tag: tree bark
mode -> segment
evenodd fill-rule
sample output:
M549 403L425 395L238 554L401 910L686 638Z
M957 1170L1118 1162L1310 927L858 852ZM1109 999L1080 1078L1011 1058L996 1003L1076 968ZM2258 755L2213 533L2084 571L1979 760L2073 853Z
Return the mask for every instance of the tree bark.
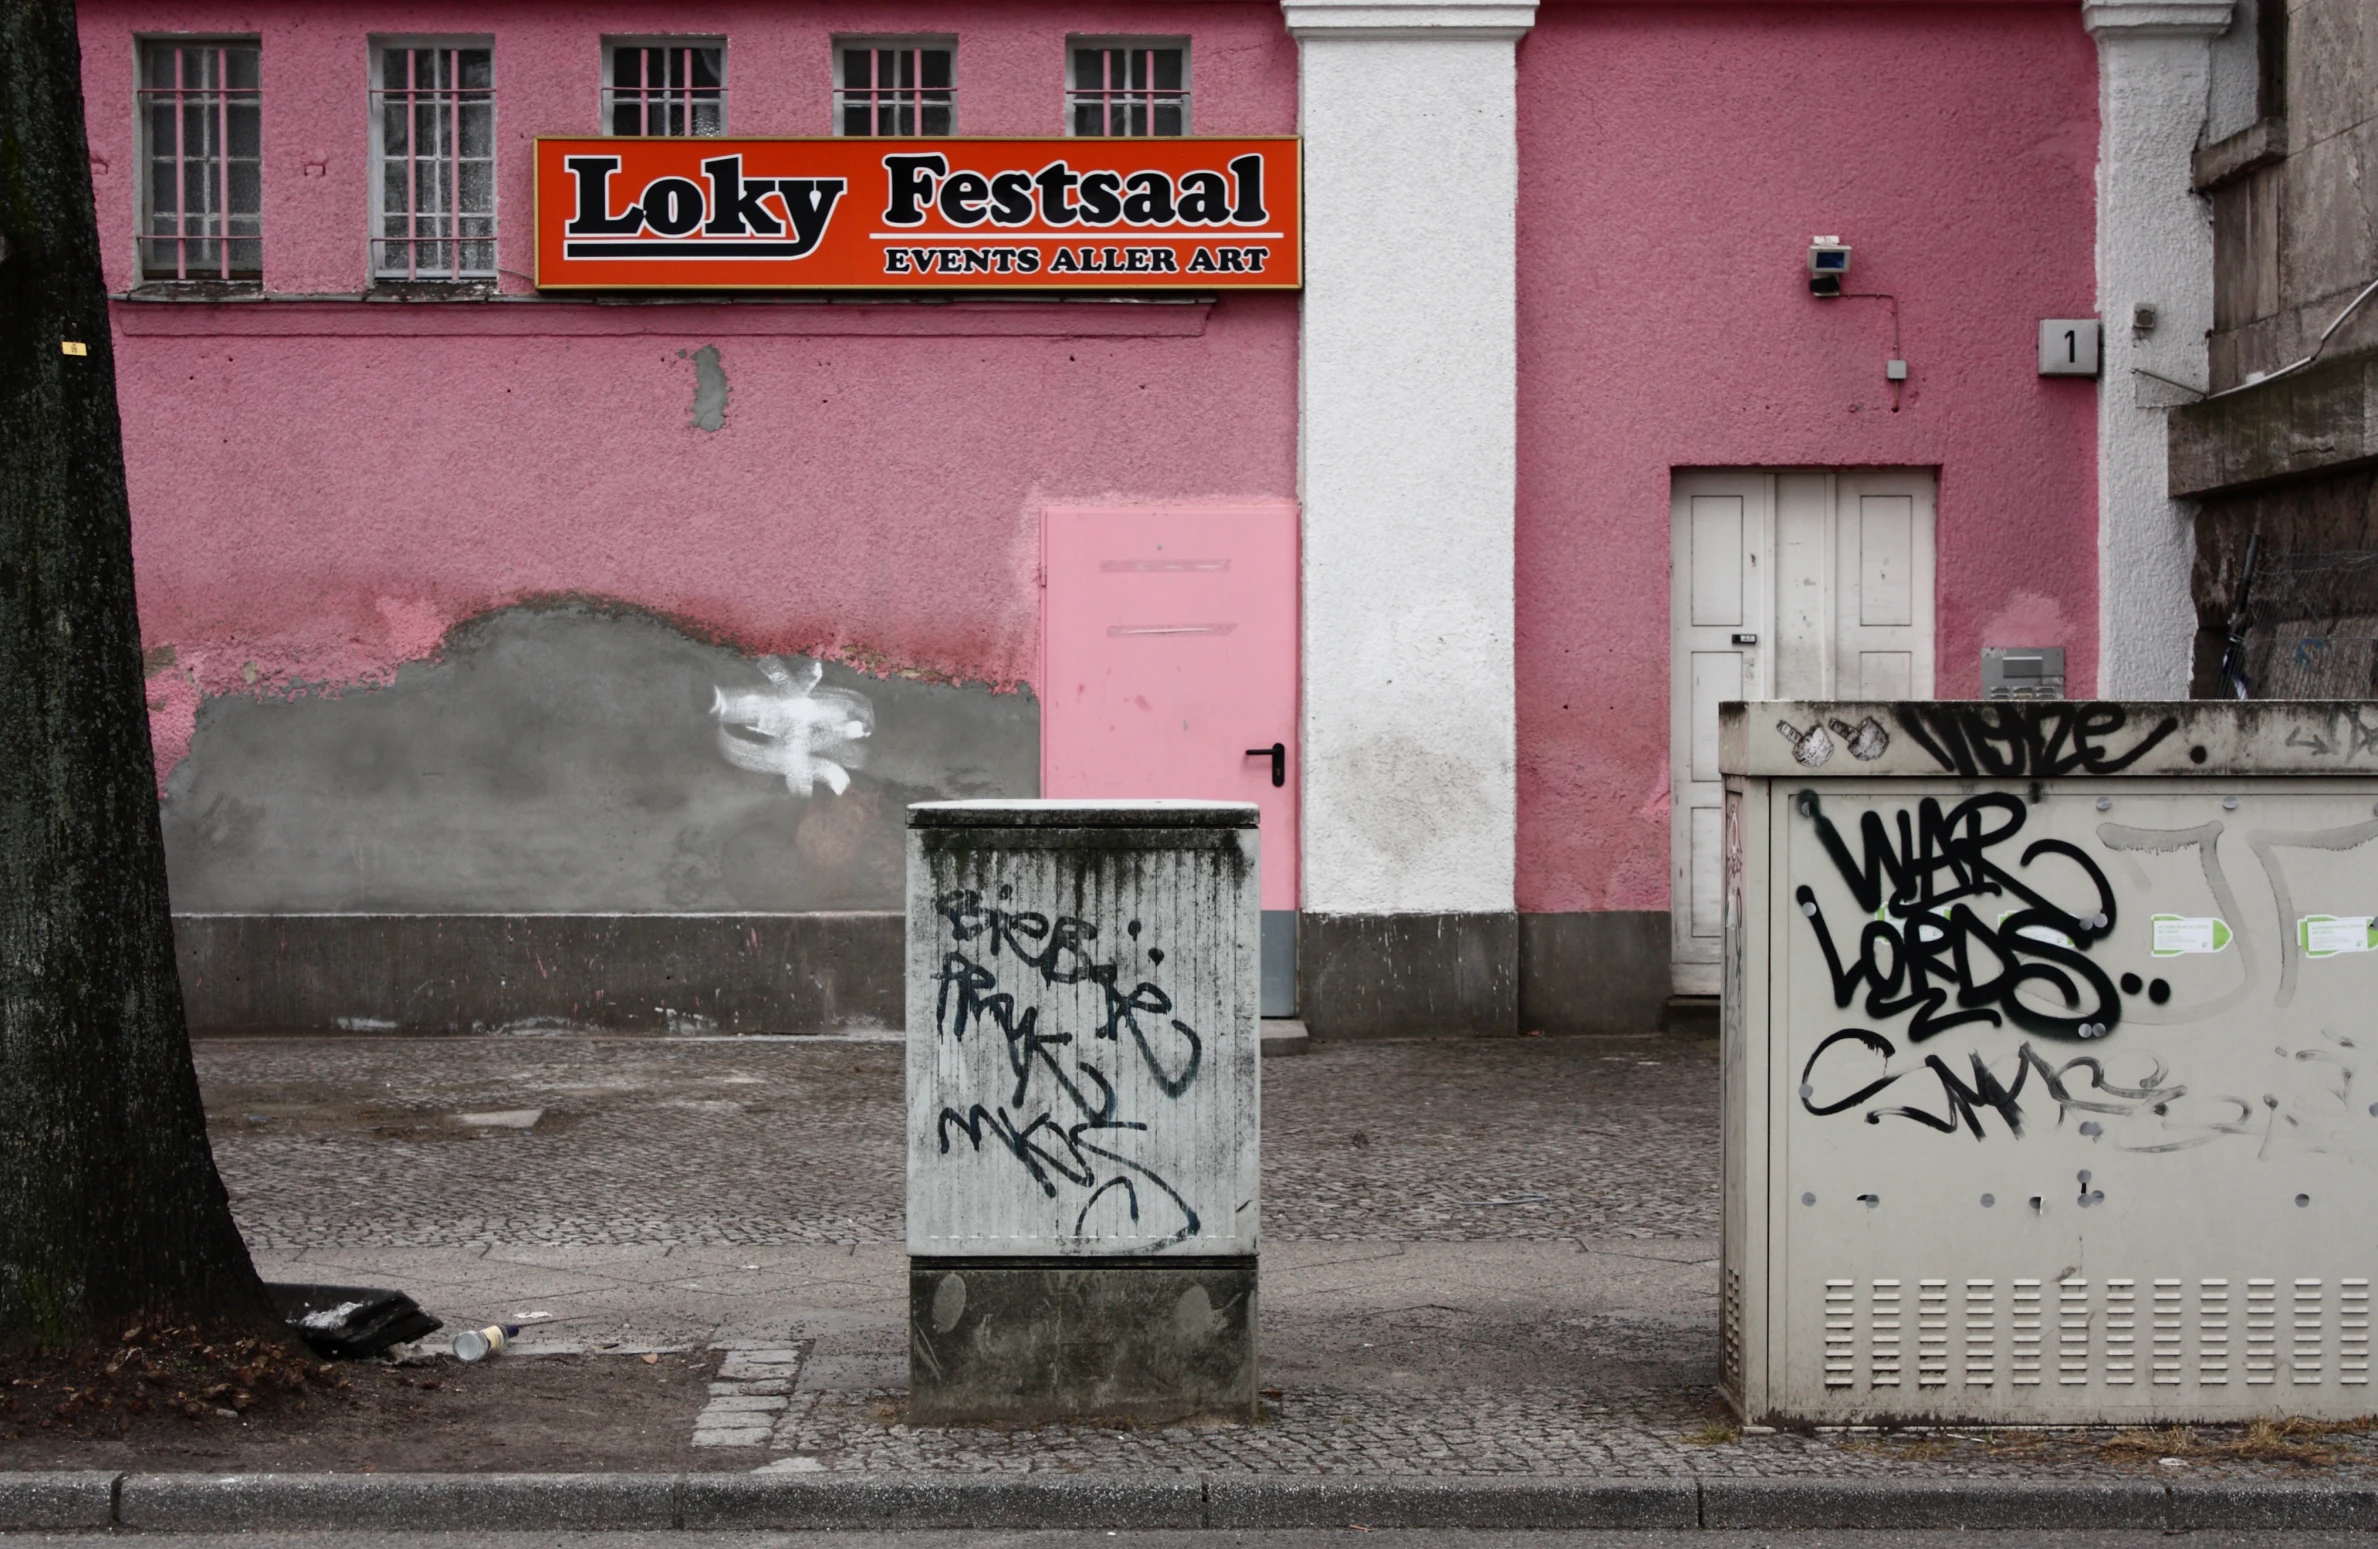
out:
M0 1343L64 1348L148 1314L274 1323L213 1163L190 1052L176 965L148 722L112 348L84 126L79 46L72 0L0 0L0 697Z

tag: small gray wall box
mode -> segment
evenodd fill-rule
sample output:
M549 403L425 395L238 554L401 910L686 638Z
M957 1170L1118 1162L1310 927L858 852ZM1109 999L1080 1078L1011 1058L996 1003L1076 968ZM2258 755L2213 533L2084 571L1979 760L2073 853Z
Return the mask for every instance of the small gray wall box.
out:
M1747 1418L1769 1423L2151 1425L2233 1422L2278 1412L2335 1421L2369 1414L2378 1132L2367 1010L2378 981L2378 704L2344 701L2012 702L1727 703L1719 716L1723 817L1721 1387ZM1805 756L1811 725L1853 731L1813 767Z
M961 801L909 808L907 915L911 1421L930 1425L1101 1417L1147 1421L1255 1412L1260 1105L1258 833L1252 803Z
M2062 647L1984 647L1981 659L1982 697L1987 700L2012 699L2062 699L2065 695L2065 653Z

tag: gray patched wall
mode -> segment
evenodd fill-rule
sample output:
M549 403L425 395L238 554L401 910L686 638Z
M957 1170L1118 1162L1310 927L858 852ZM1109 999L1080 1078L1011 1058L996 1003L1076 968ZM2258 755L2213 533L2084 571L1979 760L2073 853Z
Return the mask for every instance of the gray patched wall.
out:
M799 658L758 660L695 640L648 614L575 606L510 608L455 629L440 659L405 666L387 687L288 697L223 696L202 705L189 754L169 777L163 813L175 910L185 913L390 912L455 913L893 910L902 906L904 806L925 799L1038 795L1039 710L1031 695L880 679Z

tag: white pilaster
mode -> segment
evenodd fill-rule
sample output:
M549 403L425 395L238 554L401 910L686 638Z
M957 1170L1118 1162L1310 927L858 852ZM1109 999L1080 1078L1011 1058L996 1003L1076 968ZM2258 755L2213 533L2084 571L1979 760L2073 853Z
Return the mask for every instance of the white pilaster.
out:
M2099 400L2099 694L2103 698L2183 698L2187 694L2196 624L2190 590L2194 505L2167 498L2165 405L2181 400L2161 383L2134 375L2134 366L2198 388L2207 380L2205 337L2212 325L2213 249L2208 209L2191 190L2191 158L2206 118L2211 39L2230 24L2231 0L2084 0L2082 15L2099 48L2101 137L2098 173L2097 281L2104 344ZM2141 302L2157 308L2153 332L2135 333L2132 309Z
M1301 367L1304 683L1303 908L1329 914L1511 911L1516 841L1514 658L1516 44L1534 20L1535 0L1283 0L1288 25L1301 44L1301 115L1305 144L1305 267Z

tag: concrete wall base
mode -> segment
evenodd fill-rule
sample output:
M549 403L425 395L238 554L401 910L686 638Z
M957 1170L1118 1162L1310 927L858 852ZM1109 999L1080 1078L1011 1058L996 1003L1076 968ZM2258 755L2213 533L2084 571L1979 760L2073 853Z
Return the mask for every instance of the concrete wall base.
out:
M583 1030L637 1034L818 1034L903 1026L902 918L893 912L764 914L178 914L174 920L191 1027L201 1034L368 1032L432 1034ZM1304 915L1301 920L1303 1020L1317 1038L1625 1034L1656 1031L1668 992L1668 915L1653 910L1547 914Z
M418 1034L591 1031L678 1034L807 1034L899 1029L904 1023L903 918L895 912L778 914L262 915L194 914L175 916L179 964L191 1028L198 1033L349 1032Z
M912 1257L910 1268L910 1424L1030 1423L1101 1418L1160 1423L1208 1414L1254 1419L1257 1412L1257 1259L997 1260Z
M1302 1018L1315 1038L1509 1036L1518 1032L1519 915L1509 912L1305 915L1301 921Z
M1552 1034L1642 1035L1663 1028L1663 1007L1671 993L1671 916L1665 911L1601 911L1562 913L1524 913L1519 916L1518 1013L1521 1030Z

